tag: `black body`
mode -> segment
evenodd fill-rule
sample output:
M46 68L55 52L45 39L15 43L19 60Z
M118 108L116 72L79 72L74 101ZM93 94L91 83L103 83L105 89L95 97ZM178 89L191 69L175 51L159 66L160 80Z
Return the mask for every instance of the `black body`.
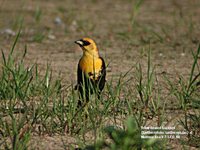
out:
M94 93L97 94L98 100L100 97L100 95L105 85L106 79L106 68L104 60L100 56L100 58L102 61L102 67L98 77L95 80L95 77L92 79L88 77L95 76L95 75L91 73L86 74L83 72L82 71L79 65L78 64L77 77L77 82L78 80L77 88L79 92L79 96L81 99L81 101L89 101L89 99L90 95ZM83 102L78 102L81 103Z

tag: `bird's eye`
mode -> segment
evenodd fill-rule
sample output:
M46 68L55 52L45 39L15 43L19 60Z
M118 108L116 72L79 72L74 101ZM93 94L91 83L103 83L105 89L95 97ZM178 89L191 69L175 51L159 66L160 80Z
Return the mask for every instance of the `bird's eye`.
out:
M82 43L83 41L83 46L87 46L91 44L90 42L83 40Z

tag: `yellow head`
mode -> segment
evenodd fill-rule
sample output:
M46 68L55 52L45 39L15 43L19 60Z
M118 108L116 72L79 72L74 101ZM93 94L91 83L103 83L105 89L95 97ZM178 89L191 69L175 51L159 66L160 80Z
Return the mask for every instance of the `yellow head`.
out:
M83 55L89 55L98 56L98 49L95 42L93 42L95 41L89 38L85 38L75 41L76 45L77 44L81 47L83 51Z

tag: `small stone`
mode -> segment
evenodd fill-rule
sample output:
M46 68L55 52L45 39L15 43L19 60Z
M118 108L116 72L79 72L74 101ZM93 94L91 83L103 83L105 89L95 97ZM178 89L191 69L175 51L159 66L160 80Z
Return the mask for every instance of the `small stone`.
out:
M17 34L11 29L8 28L2 31L2 33L4 33L8 35L15 36Z
M185 56L185 53L181 53L181 56Z
M54 22L55 24L60 25L62 24L62 21L60 17L56 17L54 20Z
M71 25L70 28L71 31L76 31L77 27L77 22L74 20Z
M49 34L48 37L50 40L55 40L56 38L53 34Z
M159 56L162 57L163 55L163 53L159 53Z

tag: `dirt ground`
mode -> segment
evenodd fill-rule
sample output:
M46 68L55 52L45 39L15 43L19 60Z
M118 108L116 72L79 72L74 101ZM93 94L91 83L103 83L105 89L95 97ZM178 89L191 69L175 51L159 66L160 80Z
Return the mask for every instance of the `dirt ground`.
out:
M165 73L176 79L179 75L188 76L193 62L191 50L195 51L198 46L200 34L200 23L199 19L200 9L200 0L146 0L139 9L138 12L134 11L135 0L115 0L111 1L105 0L89 0L85 1L77 0L33 0L0 0L0 49L7 54L12 45L14 38L17 33L23 18L22 33L15 52L20 55L24 50L25 43L28 46L26 60L27 65L38 63L41 70L46 68L47 63L51 64L53 71L55 75L61 74L63 81L67 84L76 83L76 71L78 61L82 54L81 50L74 43L74 41L83 37L91 37L97 42L101 56L105 58L106 63L109 64L107 80L114 76L118 76L122 73L126 73L129 69L140 62L145 70L147 66L147 53L150 46L152 54L152 63L156 68L156 72L158 76ZM63 149L63 142L69 144L74 142L73 137L68 137L56 135L55 137L33 137L32 143L36 149ZM132 25L133 16L136 24Z

